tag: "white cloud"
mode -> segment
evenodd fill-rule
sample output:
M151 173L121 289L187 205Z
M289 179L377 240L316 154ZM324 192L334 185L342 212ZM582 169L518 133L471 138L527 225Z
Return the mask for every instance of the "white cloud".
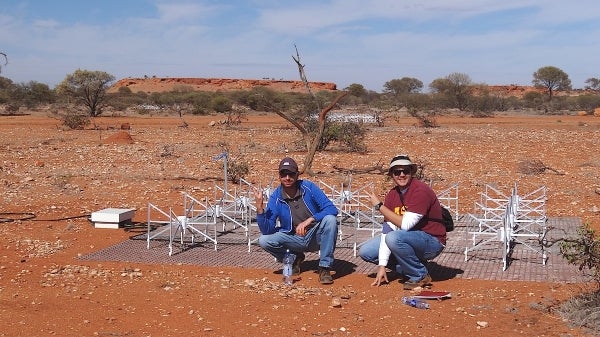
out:
M440 0L423 1L411 0L376 0L288 1L255 0L218 3L203 1L158 1L155 8L135 11L121 20L70 23L42 13L31 14L35 6L11 8L0 14L0 45L12 61L1 74L17 81L35 80L55 84L76 68L104 70L118 77L151 75L164 76L271 78L298 79L297 70L291 57L297 44L311 80L336 82L342 88L352 83L360 83L373 90L379 90L387 80L406 76L417 77L425 83L453 72L466 72L475 81L497 84L503 82L529 84L533 70L545 65L556 65L573 74L573 85L582 85L586 78L598 76L599 61L591 56L600 52L596 42L600 29L600 1L583 0L574 6L554 0L540 2L536 0L480 1ZM111 12L105 8L97 13Z

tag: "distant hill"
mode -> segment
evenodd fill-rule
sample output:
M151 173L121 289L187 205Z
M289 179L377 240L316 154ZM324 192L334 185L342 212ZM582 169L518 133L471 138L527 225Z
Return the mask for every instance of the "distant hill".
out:
M146 78L124 78L116 82L107 92L116 92L122 87L127 87L133 92L145 92L150 93L157 92L182 91L206 91L210 92L225 91L248 90L255 87L264 87L279 92L297 92L306 93L306 89L302 81L259 79L238 79L216 78L169 78L150 77ZM508 85L488 85L481 87L475 85L473 88L473 94L479 94L486 92L504 97L517 97L522 98L527 92L536 91L545 95L546 90L542 88L536 88L532 86ZM322 91L337 91L337 84L330 82L310 82L311 90L315 92ZM573 90L568 92L562 91L557 91L553 94L557 96L576 96L588 92L584 90Z
M202 78L161 78L153 77L151 78L125 78L118 81L107 91L112 92L116 92L122 87L127 87L133 92L158 92L181 91L210 91L208 92L223 91L248 90L255 87L265 87L280 92L306 92L306 89L302 81L271 80L263 79L259 80L249 79ZM335 83L325 82L310 82L311 89L315 92L326 90L327 91L336 91L337 87Z

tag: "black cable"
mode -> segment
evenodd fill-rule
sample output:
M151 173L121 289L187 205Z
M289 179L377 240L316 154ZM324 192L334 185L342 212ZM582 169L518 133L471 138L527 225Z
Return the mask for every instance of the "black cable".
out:
M83 214L85 215L74 216L61 218L53 219L35 219L31 221L61 221L73 219L81 218L85 217L90 218L91 215L89 214Z
M32 221L61 221L80 218L86 217L90 218L90 214L89 214L53 219L36 219L36 214L29 212L0 212L0 223L5 223L17 221L31 220Z
M30 220L36 217L37 216L33 213L27 212L4 212L0 213L0 223L4 223L11 222L19 220ZM5 217L7 216L13 216L11 217Z

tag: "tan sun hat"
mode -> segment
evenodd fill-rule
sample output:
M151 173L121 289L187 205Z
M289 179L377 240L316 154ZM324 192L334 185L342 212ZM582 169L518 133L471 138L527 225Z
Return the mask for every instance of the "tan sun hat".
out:
M388 174L394 166L410 166L413 171L415 170L416 166L410 159L408 155L402 154L400 155L396 155L396 156L392 158L388 171Z

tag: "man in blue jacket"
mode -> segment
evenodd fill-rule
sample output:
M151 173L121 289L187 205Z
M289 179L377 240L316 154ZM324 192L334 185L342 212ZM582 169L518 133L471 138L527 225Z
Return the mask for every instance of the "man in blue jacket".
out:
M301 265L305 258L304 252L320 250L319 271L319 280L321 284L330 284L334 282L330 271L334 261L334 253L338 231L336 217L338 213L338 209L319 187L311 181L298 179L299 173L297 163L291 158L287 157L280 161L279 172L280 184L269 197L266 208L263 204L264 199L262 190L256 189L254 194L257 212L257 221L262 234L259 239L259 245L281 262L287 249L295 256L293 267L293 274L299 274Z

